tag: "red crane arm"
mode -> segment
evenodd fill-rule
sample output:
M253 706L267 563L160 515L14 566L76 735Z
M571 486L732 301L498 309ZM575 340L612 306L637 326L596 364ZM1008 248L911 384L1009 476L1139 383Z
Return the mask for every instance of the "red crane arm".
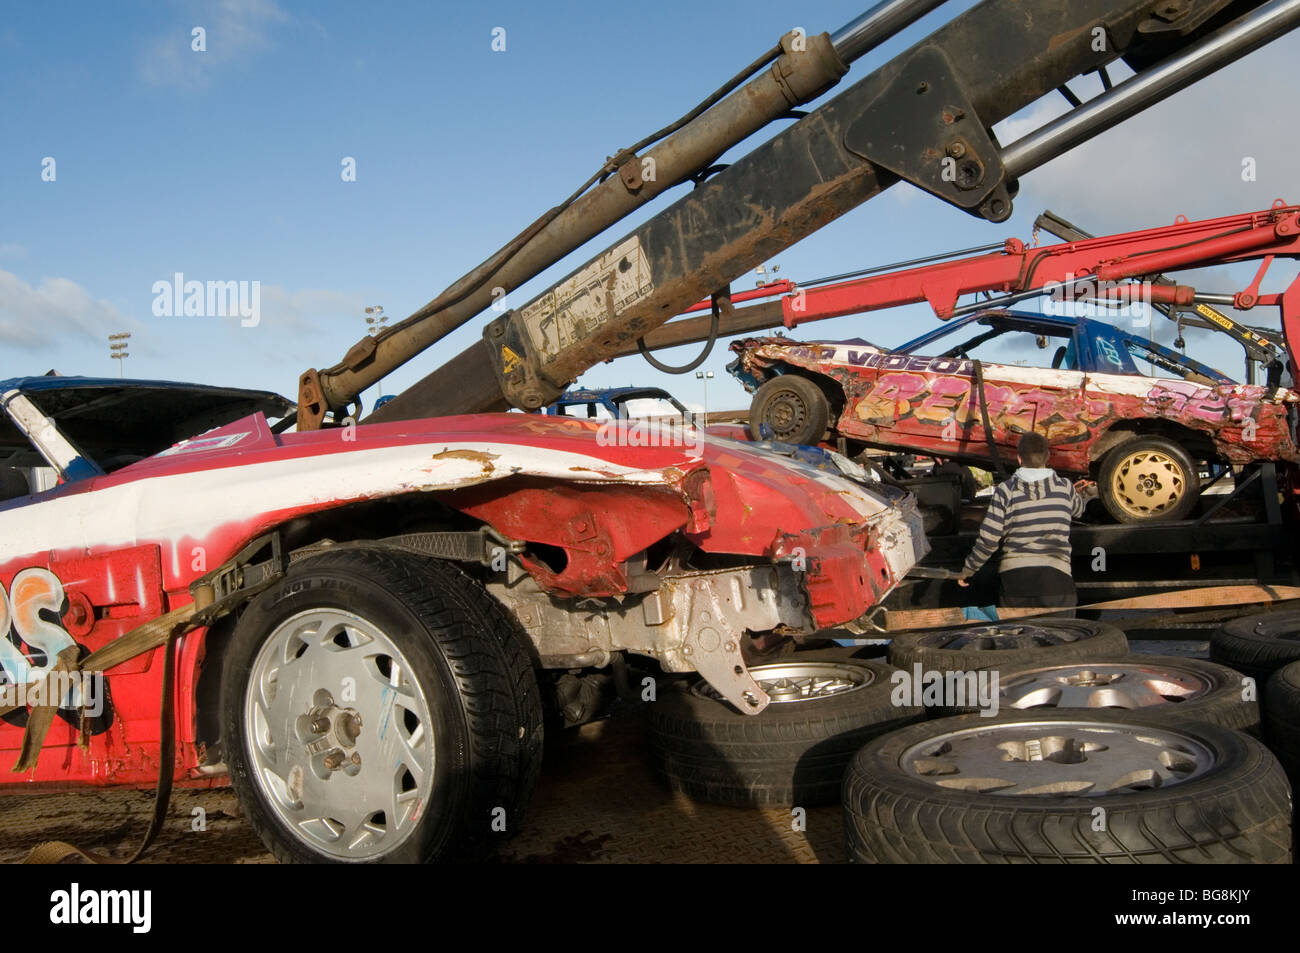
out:
M1120 282L1170 271L1275 256L1300 258L1300 207L1278 205L1269 210L1200 221L1181 221L1172 225L1080 241L1033 248L1016 239L1008 239L1002 251L802 290L783 298L784 323L787 328L812 321L928 301L939 318L952 318L960 295L982 292L1013 294L1052 290L1053 286L1073 286L1082 279L1091 279L1094 295L1123 297L1121 289L1096 289L1099 282ZM1153 299L1190 304L1191 288L1154 286L1148 289Z
M1007 239L1004 250L809 288L797 288L780 299L783 325L792 328L804 323L927 301L938 317L946 319L976 306L956 307L960 295L994 291L1015 298L1062 293L1083 299L1131 300L1138 291L1148 302L1189 306L1198 301L1194 287L1144 282L1139 288L1129 282L1173 271L1259 259L1263 262L1250 286L1234 295L1232 303L1240 311L1262 306L1279 308L1292 376L1300 382L1300 276L1282 293L1260 294L1261 281L1275 257L1300 258L1300 206L1288 206L1279 199L1270 210L1197 221L1181 220L1167 226L1040 247L1027 247L1019 239ZM746 299L773 295L779 282L743 294ZM667 325L682 332L678 343L698 339L684 322ZM978 307L995 307L1009 300L983 302ZM689 310L698 311L709 307L707 300Z

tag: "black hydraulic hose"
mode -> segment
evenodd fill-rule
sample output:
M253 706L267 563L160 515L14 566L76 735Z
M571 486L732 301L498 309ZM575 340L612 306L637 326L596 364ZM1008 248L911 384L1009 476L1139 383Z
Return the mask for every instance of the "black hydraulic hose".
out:
M725 309L729 313L733 311L730 295L730 285L724 291L714 292L711 298L711 318L709 335L703 350L691 363L679 366L668 365L656 359L646 345L643 337L637 339L637 347L639 352L651 366L660 371L670 374L684 374L699 367L709 356L719 335L721 313Z

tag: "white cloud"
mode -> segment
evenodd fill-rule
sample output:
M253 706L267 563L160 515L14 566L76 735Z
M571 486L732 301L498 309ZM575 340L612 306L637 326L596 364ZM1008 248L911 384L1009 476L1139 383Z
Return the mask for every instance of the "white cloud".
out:
M111 331L134 329L137 325L107 301L96 299L77 283L65 278L45 278L35 287L12 273L0 269L0 343L21 349L34 350L75 340L83 341L98 340Z
M327 289L300 289L293 292L279 285L262 285L261 290L261 325L270 330L320 333L322 329L345 327L344 322L350 322L355 329L354 338L359 338L364 331L363 316L365 301L361 296Z
M148 85L177 87L184 89L203 89L210 85L214 73L224 66L242 61L272 46L271 33L276 26L288 22L291 17L272 0L221 0L215 7L195 6L187 23L177 23L164 34L154 37L142 53L137 64L139 77ZM192 49L192 29L202 27L206 33L206 50L201 52Z

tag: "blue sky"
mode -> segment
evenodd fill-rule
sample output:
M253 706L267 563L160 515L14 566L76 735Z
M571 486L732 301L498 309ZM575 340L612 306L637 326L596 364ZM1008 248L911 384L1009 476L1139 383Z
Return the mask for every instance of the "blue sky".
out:
M269 388L293 397L300 370L333 364L363 332L363 306L380 304L396 320L418 308L584 180L607 155L680 115L791 27L832 31L865 9L869 0L755 1L742 6L668 1L649 8L598 3L306 3L224 0L215 2L9 4L0 34L0 356L0 377L43 372L116 374L104 336L125 329L133 334L126 374ZM775 259L783 277L807 279L928 253L1030 234L1033 217L1047 206L1099 234L1267 207L1279 195L1296 203L1300 130L1279 118L1294 115L1290 78L1299 41L1292 35L1025 178L1014 218L1000 225L981 222L901 185ZM261 324L252 329L231 318L154 316L153 284L178 272L188 279L262 282ZM898 344L936 324L925 308L809 325L804 337L863 337ZM632 358L592 369L583 384L659 383L695 404L703 397L695 377L667 377ZM518 305L682 193L678 189L510 296ZM482 331L480 318L385 380L385 392L412 382L464 348ZM954 0L852 69L849 81L904 48L971 3ZM705 366L717 374L708 394L711 408L748 406L748 396L722 371L728 354L721 344ZM1239 374L1240 351L1190 334L1190 353ZM1007 142L1062 108L1055 100L1032 107L1000 131ZM1249 266L1200 276L1212 290L1239 290L1253 273ZM1296 275L1294 263L1275 265L1273 288ZM343 157L356 160L356 182L340 178ZM206 52L191 50L194 27L206 29ZM1242 182L1241 161L1256 159L1256 181ZM494 27L506 29L506 51L491 50ZM55 159L55 181L41 180L44 158ZM782 127L778 122L732 155ZM679 363L692 349L666 356Z

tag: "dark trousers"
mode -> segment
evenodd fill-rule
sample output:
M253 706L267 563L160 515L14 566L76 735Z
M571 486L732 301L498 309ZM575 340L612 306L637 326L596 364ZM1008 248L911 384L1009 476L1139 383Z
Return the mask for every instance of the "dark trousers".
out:
M1000 592L999 605L1007 607L1028 608L1069 608L1077 605L1077 595L1072 577L1068 574L1049 567L1026 567L1001 572L999 576Z

